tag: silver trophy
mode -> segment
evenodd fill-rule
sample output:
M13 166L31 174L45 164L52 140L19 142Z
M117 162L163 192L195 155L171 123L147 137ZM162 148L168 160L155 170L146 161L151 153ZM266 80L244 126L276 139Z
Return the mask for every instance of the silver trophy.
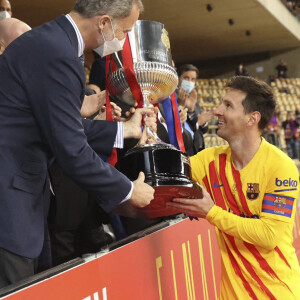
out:
M144 107L150 107L154 104L165 99L173 93L178 84L178 77L176 71L172 66L172 61L170 49L170 43L167 31L163 24L157 22L138 20L132 31L128 33L132 55L135 75L142 91L144 103ZM127 81L126 75L119 58L115 55L116 61L119 69L111 74L109 81L109 93L115 96L120 100L128 104L133 106L135 102Z
M160 141L156 134L152 132L156 140L156 143L139 146L129 150L123 158L117 163L117 168L129 178L134 181L137 178L140 171L144 172L146 177L145 182L151 185L155 190L155 198L147 207L140 209L137 215L127 208L118 212L124 215L151 218L170 215L175 213L166 209L166 203L176 197L194 198L198 198L202 196L201 189L192 182L191 178L191 171L189 159L185 154L172 145L167 144ZM167 30L164 25L158 22L139 20L136 23L132 31L128 34L133 61L134 72L143 95L143 107L150 107L165 99L174 92L178 84L178 77L176 71L172 66L172 58L170 48L170 42ZM136 101L132 94L123 68L121 59L115 54L114 59L118 67L118 69L109 75L107 89L111 95L115 96L121 101L133 106Z

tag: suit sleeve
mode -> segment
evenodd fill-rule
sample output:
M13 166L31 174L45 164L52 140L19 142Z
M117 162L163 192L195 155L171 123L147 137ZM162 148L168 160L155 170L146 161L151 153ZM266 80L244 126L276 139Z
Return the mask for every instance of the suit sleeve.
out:
M102 161L89 145L96 141L102 143L102 151L109 155L110 150L116 135L117 125L112 122L85 122L85 128L88 138L85 133L80 112L83 97L84 87L84 75L79 60L75 57L55 53L57 54L49 54L49 57L34 57L39 61L38 69L33 70L24 82L33 114L36 120L37 125L40 129L42 138L50 147L60 166L66 174L85 189L99 197L99 203L105 211L111 210L127 196L131 188L131 183L129 179L114 168L108 164Z
M112 153L113 148L115 140L117 129L117 122L105 121L98 120L82 119L82 123L84 127L84 131L87 138L88 143L95 152L99 155L103 155L109 157Z

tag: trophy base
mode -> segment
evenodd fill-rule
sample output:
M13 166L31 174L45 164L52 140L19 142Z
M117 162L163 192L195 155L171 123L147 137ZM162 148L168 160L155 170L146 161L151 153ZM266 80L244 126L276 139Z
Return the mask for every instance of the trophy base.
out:
M121 215L128 217L153 219L176 214L179 213L167 207L165 204L175 198L183 198L198 199L203 197L201 187L194 183L191 179L191 172L189 159L186 154L167 144L152 144L131 149L117 164L117 168L131 180L135 180L138 176L139 172L144 172L145 176L145 182L155 189L154 198L149 205L143 208L133 208L128 201L119 205L115 211Z
M166 206L166 202L171 202L175 198L181 198L198 199L203 197L202 191L200 187L196 186L192 187L171 185L173 186L157 186L153 187L155 190L154 198L148 206L141 208L135 208L127 201L119 205L115 210L119 214L123 216L134 218L151 219L173 215L177 214L178 212L171 209Z

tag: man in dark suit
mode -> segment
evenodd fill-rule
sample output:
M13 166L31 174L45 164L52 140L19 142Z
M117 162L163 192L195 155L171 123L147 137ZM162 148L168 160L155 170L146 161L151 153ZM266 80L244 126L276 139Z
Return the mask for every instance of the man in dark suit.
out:
M24 34L8 47L0 59L0 192L0 287L16 282L34 273L34 261L39 255L43 247L45 231L45 217L48 213L49 197L48 165L53 156L66 174L81 186L96 196L99 204L105 211L110 211L121 202L127 200L136 206L145 206L153 199L154 189L144 182L143 173L133 183L113 167L101 160L97 154L109 156L115 143L122 146L123 138L131 137L136 138L141 136L140 122L143 113L150 116L146 121L148 126L155 127L151 110L139 109L127 123L81 120L80 110L85 90L85 75L79 58L85 49L92 49L100 47L101 53L109 54L110 42L115 37L113 44L123 39L138 18L142 5L139 0L113 0L108 3L100 0L77 0L74 10L68 16L62 16Z

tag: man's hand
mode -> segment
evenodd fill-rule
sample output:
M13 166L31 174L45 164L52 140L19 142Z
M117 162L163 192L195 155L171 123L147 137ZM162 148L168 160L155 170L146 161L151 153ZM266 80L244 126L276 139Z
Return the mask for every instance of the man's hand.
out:
M189 113L194 112L196 103L197 103L197 93L195 89L193 89L190 94L186 96L185 103L185 105L188 110Z
M184 108L186 104L185 100L186 102L187 93L186 95L186 90L184 88L180 88L178 91L177 100L179 105L183 106Z
M206 216L210 210L214 205L214 203L210 195L205 189L205 188L201 186L203 194L203 198L199 199L174 198L172 201L167 203L167 207L171 208L179 212L186 214L190 216L202 218L206 218Z
M142 146L146 144L154 144L156 141L155 136L154 138L153 134L149 133L149 132L146 127L145 127L142 133L142 136L139 141L135 146L135 147Z
M132 206L137 207L144 207L148 205L154 197L154 189L149 185L144 182L145 178L144 172L140 172L138 178L133 182L134 186L131 198L129 200Z
M202 126L213 119L214 116L213 111L205 111L200 114L198 114L198 122L199 126Z
M112 111L113 121L121 121L121 117L122 111L121 107L120 107L116 104L113 102L111 102L111 107Z
M122 110L118 105L113 102L110 102L111 106L113 121L121 121L121 116ZM95 120L106 120L106 106L102 106L100 110L98 115L93 119Z
M179 110L179 112L181 125L183 125L183 123L185 123L187 119L187 113L188 109L183 107L180 104L178 108Z
M83 118L86 118L94 114L101 109L101 107L105 104L106 100L106 91L103 91L98 94L94 94L89 96L85 96L84 99L81 109L81 114Z
M151 128L155 133L157 129L156 119L157 119L156 115L158 110L157 109L157 108L152 109L148 108L138 108L128 121L124 122L124 138L141 138L142 134L141 124L142 118L143 115L147 115L144 120L145 124L145 126Z
M134 114L136 109L138 105L138 104L136 101L133 107L130 107L129 111L126 111L125 114L125 118L123 118L120 120L125 122L126 120L130 119L133 114Z

